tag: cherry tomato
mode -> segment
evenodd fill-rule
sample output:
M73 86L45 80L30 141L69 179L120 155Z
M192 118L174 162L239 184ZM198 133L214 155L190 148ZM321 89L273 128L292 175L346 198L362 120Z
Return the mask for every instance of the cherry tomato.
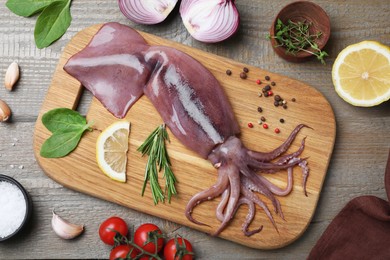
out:
M122 244L124 245L120 245L113 248L110 254L110 260L119 259L126 259L127 256L130 256L131 259L135 258L138 254L138 250L132 246L130 245Z
M165 260L180 260L178 259L185 260L192 260L193 258L193 251L191 243L187 240L179 237L176 240L179 246L177 247L175 240L176 239L170 239L166 244L164 248L164 254ZM184 244L183 246L183 242L184 240Z
M114 216L109 218L102 223L99 228L99 235L101 240L106 244L110 245L114 245L115 243L114 238L117 233L115 232L119 232L122 236L126 236L128 232L128 228L126 223L123 219Z
M163 242L162 233L158 226L155 225L150 223L145 223L138 227L134 234L134 243L142 248L146 251L152 254L156 252L156 246L154 241L157 240L157 253L161 250L163 246ZM150 241L147 243L145 242Z
M147 255L143 255L139 260L155 260L157 259L153 257L152 259L151 257Z

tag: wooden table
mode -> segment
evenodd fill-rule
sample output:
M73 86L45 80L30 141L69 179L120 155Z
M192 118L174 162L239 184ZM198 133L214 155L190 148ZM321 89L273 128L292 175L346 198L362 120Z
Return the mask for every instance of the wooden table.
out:
M36 17L24 18L16 16L7 9L2 1L0 8L0 64L1 78L10 63L15 60L21 66L21 78L14 91L10 92L0 86L0 99L6 100L13 112L12 122L0 124L0 173L14 177L23 184L32 197L34 210L30 225L20 238L0 244L0 259L29 258L108 258L109 247L100 242L97 233L98 225L109 216L118 215L126 219L132 228L148 221L158 225L171 237L178 233L193 242L197 259L304 259L333 218L349 200L357 196L371 194L385 199L384 182L384 171L390 144L390 102L371 108L357 108L346 103L335 93L331 79L331 70L334 59L343 48L350 44L369 39L376 40L390 46L390 1L337 0L314 1L323 7L330 17L332 25L332 34L326 49L330 55L325 66L314 60L299 64L288 63L275 55L266 36L272 20L278 11L290 1L258 1L250 0L236 1L241 15L241 24L238 34L233 38L220 44L203 44L190 37L177 14L162 24L154 26L137 25L125 19L114 0L79 0L72 3L71 11L73 18L71 26L63 37L50 47L40 50L35 47L33 36ZM138 29L219 55L304 81L318 90L329 100L335 112L337 123L337 136L333 154L316 213L306 232L295 242L284 248L270 251L256 250L217 238L213 238L203 233L67 189L48 178L38 166L33 153L32 137L36 119L60 55L67 42L79 31L88 26L109 21L115 21L130 25ZM86 232L80 237L71 241L60 240L53 232L50 225L52 209L66 219L86 225ZM84 95L79 109L83 114L87 110L91 95Z

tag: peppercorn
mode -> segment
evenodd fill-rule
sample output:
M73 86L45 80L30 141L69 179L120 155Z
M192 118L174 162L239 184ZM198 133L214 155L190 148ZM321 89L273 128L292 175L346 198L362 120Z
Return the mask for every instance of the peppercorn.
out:
M261 84L261 80L259 79L257 79L256 82L259 86Z
M261 107L258 107L257 110L260 114L263 110Z
M248 126L249 128L253 128L253 124L250 122L249 121Z
M267 92L269 96L272 96L273 94L273 92L271 91L269 91Z
M275 82L271 82L271 86L275 86L277 84Z
M242 79L246 79L247 78L247 74L245 72L241 72L240 75L241 80Z
M283 101L279 101L279 105L282 106L284 104Z
M247 73L249 72L249 69L246 67L244 67L243 70L246 74Z
M279 102L278 101L274 101L274 106L278 107L279 106Z
M226 69L226 73L229 77L232 73L232 71L228 69L227 71Z
M264 122L263 127L264 129L268 129L268 125L265 123Z
M284 123L286 121L282 118L278 121L280 121L280 123Z
M267 97L269 96L268 92L264 92L264 96Z
M271 78L267 75L266 77L265 75L265 80L269 81L270 79Z
M265 90L263 91L270 91L271 90L271 86L270 85L266 85L263 89Z
M259 97L262 97L262 93L260 91L258 94Z
M263 116L259 119L264 122L266 121L266 120L264 116Z
M280 129L279 128L275 128L274 132L275 130L275 133L280 133Z
M281 101L281 99L280 95L275 95L274 98L275 101Z
M283 106L284 109L287 109L287 105L285 103Z
M294 98L292 98L292 102L295 102L297 100Z

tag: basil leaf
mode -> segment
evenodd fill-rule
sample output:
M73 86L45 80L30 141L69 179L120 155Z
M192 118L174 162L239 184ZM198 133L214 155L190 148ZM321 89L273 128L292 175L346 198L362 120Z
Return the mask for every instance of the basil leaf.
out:
M9 10L10 10L14 13L20 16L28 17L32 15L41 11L50 4L59 0L8 0L6 4Z
M56 133L46 140L42 146L40 152L40 156L47 158L55 158L64 157L76 148L80 140L83 133L90 126L86 125L78 131L62 132Z
M58 132L62 132L77 131L83 128L87 124L86 119L77 112L73 110L66 108L58 108L49 111L42 116L42 122L48 130L53 133Z
M42 122L48 130L52 132L52 136L47 139L43 144L41 148L40 153L42 157L51 158L57 158L65 156L76 148L83 134L87 130L93 130L89 127L92 123L87 123L86 119L82 116L76 111L66 108L58 108L49 111L42 116Z
M71 0L64 0L60 1L56 1L47 6L39 16L36 23L34 34L36 46L41 49L48 46L52 43L57 40L65 33L67 29L70 25L72 18L70 12L70 6Z

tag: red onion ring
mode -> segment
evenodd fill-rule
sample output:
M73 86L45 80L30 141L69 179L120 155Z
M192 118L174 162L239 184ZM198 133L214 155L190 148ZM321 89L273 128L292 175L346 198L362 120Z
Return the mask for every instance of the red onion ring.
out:
M164 21L169 14L174 8L178 0L118 0L118 4L121 12L130 20L136 23L143 24L156 24Z
M213 43L222 41L232 36L237 31L239 24L239 14L234 2L234 0L182 0L180 7L180 13L184 24L190 34L196 39L203 42Z

